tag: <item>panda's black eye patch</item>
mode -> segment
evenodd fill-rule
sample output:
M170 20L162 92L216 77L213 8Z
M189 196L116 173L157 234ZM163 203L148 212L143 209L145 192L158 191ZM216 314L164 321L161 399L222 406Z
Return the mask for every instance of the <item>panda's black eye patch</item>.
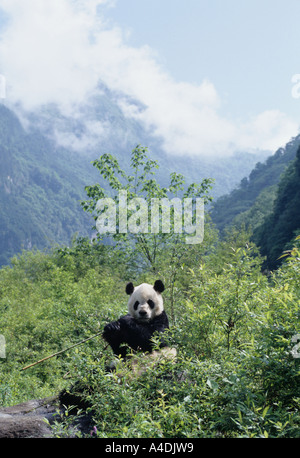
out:
M134 310L137 310L139 303L137 300L134 305Z
M154 302L150 299L147 301L151 309L153 309L155 306Z

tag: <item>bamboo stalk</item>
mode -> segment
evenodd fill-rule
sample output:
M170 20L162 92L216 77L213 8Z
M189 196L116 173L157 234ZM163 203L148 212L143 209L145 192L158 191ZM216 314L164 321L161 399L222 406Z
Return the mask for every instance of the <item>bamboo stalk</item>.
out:
M95 335L81 341L65 349L50 355L44 358L25 367L20 370L23 371L24 371L28 369L49 359L59 355L73 348L83 344L92 339L98 336L103 332L101 331ZM105 350L108 346L108 345L105 348Z

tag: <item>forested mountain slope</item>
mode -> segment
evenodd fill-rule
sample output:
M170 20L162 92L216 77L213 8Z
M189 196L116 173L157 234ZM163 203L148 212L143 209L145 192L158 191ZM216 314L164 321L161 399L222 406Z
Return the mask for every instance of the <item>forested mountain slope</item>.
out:
M272 210L278 184L281 176L295 156L300 143L300 134L293 139L283 148L278 149L275 154L271 156L263 163L259 162L252 171L249 176L242 179L239 186L228 194L221 197L214 203L211 215L213 221L221 232L226 228L232 225L239 225L243 223L254 228L262 224L266 216L270 214Z
M271 269L277 268L281 261L279 259L285 249L291 248L292 244L292 240L300 231L300 147L297 152L296 157L289 166L283 175L280 181L273 209L271 213L265 220L263 224L254 230L254 240L260 248L261 253L267 256L266 266Z
M80 205L88 172L82 170L82 159L67 151L62 148L57 148L55 144L37 132L27 134L22 127L17 117L5 107L0 105L0 254L0 265L8 263L11 256L23 249L29 249L33 247L43 248L61 242L68 243L72 235L78 231L87 235L87 217L82 211Z

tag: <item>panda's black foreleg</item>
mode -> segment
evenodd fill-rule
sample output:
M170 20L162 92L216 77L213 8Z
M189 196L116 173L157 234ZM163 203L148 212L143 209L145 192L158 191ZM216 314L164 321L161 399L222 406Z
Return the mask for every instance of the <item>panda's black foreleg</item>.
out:
M116 356L120 356L125 359L126 353L126 347L120 345L125 342L124 341L124 336L120 326L120 322L119 320L110 323L105 326L104 329L102 336L111 347L113 351L113 352Z
M128 314L128 315L123 316L118 320L110 323L105 326L103 334L104 339L109 343L115 355L125 358L128 350L124 344L130 347L134 350L140 350L144 352L152 352L152 343L151 339L155 331L162 332L168 323L167 323L162 326L160 322L153 325L147 323L141 324ZM161 347L165 346L162 338Z
M148 325L139 323L133 318L129 315L120 318L120 324L123 342L127 344L134 350L141 350L145 352L151 352L152 347L151 342L152 333Z

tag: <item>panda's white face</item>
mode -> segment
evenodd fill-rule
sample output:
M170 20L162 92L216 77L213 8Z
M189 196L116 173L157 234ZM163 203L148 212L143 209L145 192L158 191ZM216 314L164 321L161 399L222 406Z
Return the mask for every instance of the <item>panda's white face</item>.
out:
M154 286L144 283L138 286L134 287L132 283L129 283L126 288L126 292L131 295L128 302L128 310L131 315L137 320L142 322L146 322L153 319L162 313L164 309L163 304L163 299L161 293L164 289L164 284L160 281L156 281Z

